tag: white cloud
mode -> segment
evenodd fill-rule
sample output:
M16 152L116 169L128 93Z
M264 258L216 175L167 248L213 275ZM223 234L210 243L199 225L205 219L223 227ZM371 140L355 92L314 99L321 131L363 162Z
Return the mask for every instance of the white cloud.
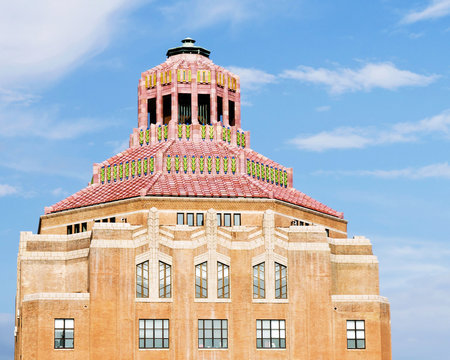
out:
M330 110L332 108L329 106L319 106L318 108L317 106L315 110L318 112L325 112Z
M262 87L268 84L273 83L277 80L275 76L264 71L253 68L246 68L234 66L229 66L226 68L232 72L232 73L237 74L240 78L240 82L241 88L249 90L255 90Z
M402 169L382 170L356 170L344 171L340 170L336 171L318 171L313 174L317 175L327 175L350 176L370 176L388 179L402 178L411 179L422 179L433 178L450 179L450 166L447 161L446 163L438 163L416 168L411 167Z
M16 193L18 192L18 189L15 187L7 184L0 184L0 197L17 194Z
M444 111L441 114L415 122L409 122L397 123L382 129L374 127L340 127L330 131L323 131L317 134L311 135L300 135L288 141L299 149L313 151L322 151L334 149L350 149L394 143L409 142L418 141L420 138L433 133L443 134L449 137L450 131L450 111Z
M0 69L0 84L12 86L23 86L54 79L73 67L83 60L103 50L107 45L111 34L116 27L117 21L124 11L141 2L141 0L100 0L96 1L84 0L44 0L38 1L16 0L0 2Z
M425 9L421 10L417 10L409 12L400 22L404 24L409 24L421 21L434 19L450 15L450 0L433 0Z
M327 86L331 94L340 94L346 92L365 91L369 91L375 88L381 88L391 90L406 86L424 86L428 85L437 79L438 75L432 75L428 76L417 74L407 70L398 69L394 64L387 62L382 63L367 63L361 69L340 68L333 70L322 68L314 68L306 66L300 66L294 70L285 70L280 76L314 84L321 84Z

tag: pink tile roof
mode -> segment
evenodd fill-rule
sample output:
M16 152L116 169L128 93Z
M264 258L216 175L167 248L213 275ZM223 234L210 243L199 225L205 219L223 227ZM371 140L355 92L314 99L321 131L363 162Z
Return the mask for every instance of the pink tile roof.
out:
M237 170L235 174L220 172L218 175L214 169L209 175L206 170L201 175L199 171L184 173L181 169L177 174L173 169L169 174L164 165L159 169L155 167L155 173L132 177L127 180L98 182L87 187L46 209L47 213L55 212L141 196L170 196L240 198L272 198L287 202L343 219L343 214L338 212L306 195L290 186L282 186L263 181L247 175L246 168ZM287 169L254 151L249 149L241 149L219 142L201 141L180 141L176 140L147 145L129 149L103 162L100 166L112 165L162 154L165 163L167 155L193 156L198 157L231 157L248 159L281 169Z

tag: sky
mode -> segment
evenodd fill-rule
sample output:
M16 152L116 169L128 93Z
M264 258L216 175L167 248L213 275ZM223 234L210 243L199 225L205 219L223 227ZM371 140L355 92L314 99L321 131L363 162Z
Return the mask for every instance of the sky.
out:
M370 239L380 263L380 293L390 299L391 311L393 360L448 359L448 337L450 333L450 236L445 227L450 223L450 160L450 0L374 0L370 1L252 0L208 0L159 1L131 0L0 1L0 281L3 285L0 297L0 360L13 360L13 328L17 256L20 231L37 231L39 218L44 209L86 186L92 175L92 164L102 161L127 147L128 136L137 123L137 86L140 73L163 62L168 48L178 46L187 35L211 51L211 60L241 76L242 127L251 132L251 148L284 165L293 168L295 188L343 213L349 222L349 236L364 235Z

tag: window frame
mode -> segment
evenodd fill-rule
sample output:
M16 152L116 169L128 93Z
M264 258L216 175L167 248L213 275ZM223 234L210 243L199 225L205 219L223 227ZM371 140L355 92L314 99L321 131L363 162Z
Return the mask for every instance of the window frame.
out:
M221 227L222 225L222 215L221 213L217 213L217 226Z
M346 332L347 346L347 350L362 350L366 349L366 339L365 324L365 320L359 320L361 319L357 320L346 320ZM363 333L363 337L362 339L358 339L358 331L362 331ZM363 341L363 345L362 347L358 346L358 340L362 340ZM354 341L354 347L349 347L349 341ZM357 323L362 323L362 329L358 329L357 327ZM349 338L349 332L353 332L354 334L354 338ZM353 323L353 329L349 327L349 323Z
M236 226L241 226L241 214L239 213L234 213L233 216L233 225ZM236 220L238 217L238 225L236 221Z
M256 349L286 349L286 319L256 319ZM269 329L263 327L263 322L269 321ZM278 340L280 346L273 346L272 340ZM273 331L277 331L278 329L279 337L272 337ZM264 340L269 340L270 347L264 346ZM264 331L269 330L269 337L264 337ZM276 322L278 322L278 328L273 328L272 325ZM282 331L284 331L284 337L280 336ZM258 331L260 331L260 337L258 337ZM260 346L258 346L258 340L260 340ZM282 339L284 342L284 346L282 346ZM258 323L260 323L260 328L258 328ZM284 324L282 329L281 324Z
M186 224L189 226L195 226L195 217L194 213L187 213L186 216ZM189 221L192 220L192 222Z
M198 333L197 331L198 339L198 349L228 349L228 319L198 319ZM205 345L207 340L211 340L211 345L213 346L207 347ZM218 340L221 346L214 346L215 342L214 340ZM207 330L211 332L211 337L206 337ZM220 331L220 337L215 337L216 331ZM219 320L220 322L220 327L216 328L215 326ZM205 327L210 321L211 327ZM200 346L201 340L202 342L202 346ZM225 340L225 345L223 344Z
M226 227L231 227L232 225L232 220L231 213L224 213L223 216L223 226ZM229 218L229 225L227 225L227 223L226 219Z
M177 225L183 225L185 224L184 213L177 213ZM180 217L180 216L181 214L182 220L181 224L179 221Z
M204 214L202 213L196 213L196 225L199 226L204 226ZM201 219L201 221L198 220Z
M274 264L275 278L274 276L275 288L275 299L287 299L288 295L287 290L288 290L287 283L288 279L287 278L287 266L278 262L275 262ZM285 281L285 285L283 285L283 278ZM279 295L277 297L277 290L279 291ZM277 282L279 282L279 286L277 286ZM284 271L284 278L283 275L283 269ZM277 276L279 276L279 279L277 279ZM283 292L283 287L285 291Z
M171 269L171 265L160 260L159 261L159 298L171 298L172 296L172 290L171 277L172 273ZM161 288L161 280L163 280L163 285ZM163 294L161 294L161 290L163 290ZM163 272L163 279L161 276ZM167 289L168 287L168 291L166 291Z
M217 261L217 298L220 299L229 299L230 297L230 267L229 265L219 261ZM224 274L226 269L227 273L226 277ZM222 282L222 286L219 285L221 280ZM220 279L220 274L222 274L222 279ZM220 296L220 291L222 291L222 293ZM224 280L227 279L226 281Z
M257 264L253 266L253 279L252 283L253 293L253 299L265 299L266 297L266 290L265 283L266 285L265 276L265 261L262 262ZM255 292L255 277L257 278L257 292ZM261 284L261 272L263 276L262 279L262 287ZM255 269L256 271L257 269L257 275L259 276L255 276ZM263 290L263 295L261 296L262 292Z
M54 318L54 349L56 350L67 349L74 349L75 327L75 323L74 318ZM57 340L63 340L64 345L61 347L57 347L56 344ZM63 327L56 327L56 322L59 321L63 321ZM62 331L62 337L57 339L56 334L57 331ZM73 326L71 328L65 325L67 321L72 321ZM66 337L66 331L70 331L71 330L72 332L72 337ZM72 340L72 346L66 346L66 340Z
M136 266L136 298L149 298L149 286L150 284L149 261L147 260L135 265ZM147 275L147 287L144 286L145 274ZM145 288L147 290L147 294L146 296L144 295L145 291L144 292ZM141 283L139 283L139 276L141 279ZM140 292L139 294L138 290L140 286ZM145 270L145 266L146 264L147 268Z
M195 266L195 298L199 299L200 298L208 298L208 263L209 262L205 261L196 265ZM200 273L200 278L197 274L197 269L199 269ZM203 282L202 280L206 281L205 282L205 287L203 287ZM197 279L200 279L199 284L198 286L197 282ZM196 290L200 288L199 292Z
M163 349L170 349L170 319L139 319L139 323L138 346L139 350L143 350L154 349L158 350ZM162 328L156 328L156 321L162 321ZM162 338L156 337L156 330L161 330ZM155 346L156 340L161 340L162 346ZM151 341L149 340L153 341L153 346L147 346L147 341ZM151 332L154 335L151 337L147 337L147 331ZM152 326L147 328L147 322L152 322ZM141 330L144 334L144 337L141 337ZM144 341L144 346L141 346L141 341ZM165 331L167 331L167 337L165 337ZM167 342L167 346L165 346L165 339ZM166 329L165 324L168 324ZM143 327L140 325L143 324Z

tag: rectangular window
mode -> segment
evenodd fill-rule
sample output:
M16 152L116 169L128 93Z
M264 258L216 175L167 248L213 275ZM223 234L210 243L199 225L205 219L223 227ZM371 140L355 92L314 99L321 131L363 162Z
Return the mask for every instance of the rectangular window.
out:
M286 348L286 337L285 320L257 320L257 348Z
M198 319L198 348L228 348L228 325L227 320L221 319L216 319L202 320Z
M229 227L231 226L231 214L224 214L224 226Z
M74 224L74 233L79 233L80 231L80 224Z
M218 283L218 293L217 297L220 298L229 298L229 266L220 262L217 263Z
M141 263L136 266L136 297L139 298L148 298L149 296L149 263L150 262L146 261L142 263Z
M217 215L217 224L218 226L222 226L221 215L219 212Z
M177 213L177 225L184 225L184 213Z
M81 224L81 230L82 232L86 232L87 230L87 223L85 222Z
M241 226L241 214L235 214L233 215L234 219L233 219L234 221L234 226Z
M74 319L54 319L54 349L74 349Z
M253 298L265 298L265 264L264 262L257 265L253 266Z
M69 235L73 233L72 229L72 225L67 225L67 235Z
M365 320L347 320L347 349L365 349Z
M170 298L171 296L171 266L161 261L159 261L159 273L160 271L159 280L160 283L159 288L159 297L162 298Z
M165 348L169 348L169 319L139 319L139 349Z
M192 213L187 213L187 225L192 226L194 226L194 214Z
M116 221L116 219L117 218L113 217L109 219L110 224L111 223L115 223Z
M102 219L103 224L104 223L107 223L108 221L108 219L106 218L104 219Z
M203 263L196 265L195 269L196 275L195 285L196 293L196 298L207 298L207 262L203 262Z
M198 213L196 214L197 218L197 226L203 226L204 224L204 214L202 213Z
M287 297L287 267L281 264L275 262L275 298L278 299L286 299Z

